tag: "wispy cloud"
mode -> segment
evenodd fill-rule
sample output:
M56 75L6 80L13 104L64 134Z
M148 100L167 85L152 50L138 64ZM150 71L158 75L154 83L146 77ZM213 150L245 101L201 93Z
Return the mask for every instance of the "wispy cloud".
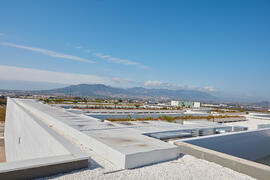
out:
M88 63L95 63L97 62L88 59L75 56L66 54L53 51L45 49L33 47L21 45L10 43L1 43L1 45L12 47L23 49L39 53L53 57L65 59L76 61L78 61Z
M90 53L94 56L99 58L104 59L110 62L114 63L127 65L132 66L136 66L142 69L150 69L150 68L140 63L133 61L125 59L114 57L113 57L110 55L103 55L105 54L95 52L90 49L84 48L81 46L75 46L76 49L80 49L84 52L86 53Z
M190 88L186 86L182 86L177 84L170 83L154 80L149 80L143 83L145 84L143 84L145 87L152 88L170 89L172 90L183 89L190 89Z
M213 92L217 90L211 86L207 86L202 89L206 91Z
M65 73L67 72L57 72L44 70L28 68L9 66L0 65L0 80L4 80L9 81L9 80L38 82L54 83L65 84L79 84L83 83L90 84L104 84L114 86L121 86L123 87L132 86L133 80L124 79L117 77L110 77L100 76L89 74Z
M153 87L160 86L164 85L164 83L160 81L154 81L148 80L150 81L146 81L144 84L144 86L149 87Z
M181 89L186 90L194 90L207 92L211 93L216 91L216 89L214 87L210 86L200 87L189 85L182 85L171 83L170 83L159 81L150 80L145 82L144 83L143 85L148 88L155 88L166 89L177 90Z
M144 82L144 83L125 78L100 76L91 74L79 74L75 73L59 72L44 70L28 68L9 66L0 65L0 80L11 81L26 81L37 82L54 83L71 85L72 84L80 84L84 83L89 84L104 84L119 87L126 87L143 86L149 88L171 89L174 90L180 89L193 90L198 90L202 91L211 92L215 91L215 89L209 86L202 88L192 86L182 86L174 84L164 82L160 81L148 81Z
M137 62L132 61L130 60L122 59L110 56L111 55L105 55L101 53L93 53L93 55L100 58L105 59L110 62L120 64L128 65L132 66L136 66L143 69L148 69L148 67Z

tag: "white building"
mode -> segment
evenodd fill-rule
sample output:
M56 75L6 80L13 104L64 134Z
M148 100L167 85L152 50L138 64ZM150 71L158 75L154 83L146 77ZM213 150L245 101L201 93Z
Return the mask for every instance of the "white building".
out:
M196 102L184 101L171 101L171 106L177 106L186 107L195 108L199 108L201 106L200 102Z
M200 102L194 102L194 106L192 107L196 108L199 108L201 106Z
M179 101L171 101L171 106L179 106Z

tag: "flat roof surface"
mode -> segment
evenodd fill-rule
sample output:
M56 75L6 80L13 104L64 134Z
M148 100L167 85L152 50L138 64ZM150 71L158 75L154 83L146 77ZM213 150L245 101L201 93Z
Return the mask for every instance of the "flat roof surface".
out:
M117 150L124 154L135 154L135 153L165 149L176 149L177 147L168 143L143 135L142 134L143 130L137 130L143 127L148 128L149 131L151 128L151 124L147 125L143 123L134 123L134 125L126 125L122 123L102 122L95 118L94 118L80 114L75 114L67 111L63 109L52 107L33 100L19 100L32 108L39 110L60 121L101 142L116 150ZM155 126L159 129L153 129L159 131L163 123L157 123ZM172 127L165 123L164 130L172 129Z
M181 130L195 128L207 128L222 127L224 126L215 123L211 124L185 124L185 125L160 121L132 121L127 123L123 122L107 122L109 121L102 122L95 118L90 117L82 114L72 113L65 110L65 109L53 107L34 100L19 100L22 102L33 108L37 109L41 111L74 128L85 134L94 138L120 151L125 154L129 154L160 149L176 148L176 146L170 144L159 140L154 138L149 137L142 134L149 133L171 131Z
M24 103L31 107L39 110L74 128L87 135L95 138L124 153L130 153L142 151L150 151L159 148L173 148L174 146L159 140L142 135L142 133L153 132L161 132L175 130L195 128L199 126L204 127L211 127L211 125L198 125L197 123L184 125L159 121L151 121L131 122L133 125L128 125L124 123L101 122L97 119L79 114L71 113L59 108L54 108L32 100L20 100ZM186 155L175 160L167 162L130 170L121 170L121 171L107 160L101 157L95 152L84 146L79 147L91 157L88 169L65 174L61 174L49 178L64 179L146 179L159 179L162 177L169 179L249 179L253 179L246 175L238 173L213 163L197 159L191 156ZM117 148L116 146L120 144Z

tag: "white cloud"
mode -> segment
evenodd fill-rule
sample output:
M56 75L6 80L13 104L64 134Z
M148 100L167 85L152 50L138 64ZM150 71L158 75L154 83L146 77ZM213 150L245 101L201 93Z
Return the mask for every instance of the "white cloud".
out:
M148 69L148 67L141 64L140 63L129 60L122 59L110 56L111 55L104 55L101 53L93 53L93 55L100 58L105 59L110 62L114 63L127 65L136 66L143 69Z
M149 87L151 87L162 86L164 83L160 81L154 81L148 80L150 81L146 81L144 84L144 86Z
M33 47L20 45L11 43L1 43L1 45L12 47L23 49L36 52L39 53L53 57L67 59L75 61L77 61L89 63L95 63L97 62L88 59L79 57L66 54L62 53L56 52L53 51L40 48Z
M203 87L199 87L191 85L182 85L171 83L164 82L160 81L155 81L149 80L144 83L144 86L148 88L156 88L165 89L178 90L182 89L183 90L193 90L209 92L214 92L217 90L211 86L207 86L202 88Z
M108 78L98 76L94 75L90 75L78 74L70 73L56 72L43 70L27 68L8 66L1 66L0 64L0 80L18 80L23 81L44 82L58 83L65 84L70 84L91 83L97 83L110 84L110 79Z
M43 70L28 68L17 67L11 66L6 66L0 65L0 80L22 81L41 82L51 83L66 84L83 84L81 83L90 84L102 84L114 86L124 87L128 87L141 86L143 85L148 88L159 88L174 89L174 90L178 89L197 90L211 92L215 91L214 87L208 86L202 88L186 86L182 86L174 84L167 83L160 81L152 81L150 80L143 83L128 79L125 78L113 77L114 78L101 76L86 74L80 74L70 73L58 72Z
M155 81L149 80L150 81L146 81L144 84L145 87L157 88L166 89L176 90L179 89L188 89L187 87L178 85L176 84L163 82L161 81Z
M210 86L207 86L202 89L210 92L212 92L217 91L215 90L216 89Z
M77 49L81 49L83 47L79 46L74 47Z
M6 66L0 65L0 80L12 80L21 81L42 82L50 83L69 84L83 84L81 83L90 84L103 84L107 85L116 86L128 87L134 85L135 81L127 79L117 78L119 77L112 77L114 78L93 75L79 74L72 73L56 72L44 70L35 69L10 66Z

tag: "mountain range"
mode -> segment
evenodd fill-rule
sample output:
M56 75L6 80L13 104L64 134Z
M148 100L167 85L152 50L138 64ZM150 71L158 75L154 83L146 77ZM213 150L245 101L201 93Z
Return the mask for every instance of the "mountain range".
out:
M218 99L218 98L208 93L196 90L188 90L180 89L182 90L159 89L150 89L141 87L125 88L118 88L109 86L102 84L80 84L78 85L73 85L62 88L59 88L50 90L46 90L32 91L33 93L38 94L62 95L82 96L97 97L123 98L159 98L188 100L209 101L213 101Z

